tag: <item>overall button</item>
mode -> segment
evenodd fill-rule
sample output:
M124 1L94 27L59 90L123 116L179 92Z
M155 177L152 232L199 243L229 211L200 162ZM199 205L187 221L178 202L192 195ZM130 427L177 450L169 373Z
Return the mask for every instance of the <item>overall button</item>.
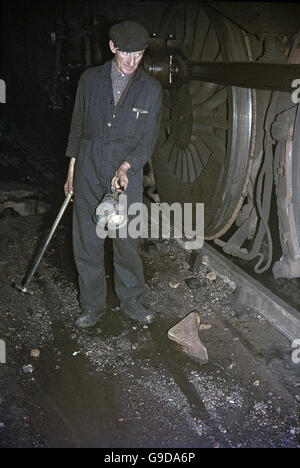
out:
M111 122L107 122L106 126L107 125L109 127L112 125Z

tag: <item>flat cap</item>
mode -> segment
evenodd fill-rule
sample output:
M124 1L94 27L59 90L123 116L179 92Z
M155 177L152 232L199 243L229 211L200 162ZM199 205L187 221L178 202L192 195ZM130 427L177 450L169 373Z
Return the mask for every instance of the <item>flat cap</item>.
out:
M128 52L134 52L143 50L147 48L149 39L149 34L147 30L144 26L139 23L132 21L123 21L112 26L109 31L109 37L113 42L116 48L117 48L121 51Z

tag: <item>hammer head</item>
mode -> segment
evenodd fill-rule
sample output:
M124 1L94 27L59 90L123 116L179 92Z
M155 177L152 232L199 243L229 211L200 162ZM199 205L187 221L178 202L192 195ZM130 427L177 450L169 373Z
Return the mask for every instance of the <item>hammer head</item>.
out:
M13 287L18 290L26 294L32 295L34 293L31 290L27 289L27 287L21 285L15 284L17 283L12 283L12 287Z

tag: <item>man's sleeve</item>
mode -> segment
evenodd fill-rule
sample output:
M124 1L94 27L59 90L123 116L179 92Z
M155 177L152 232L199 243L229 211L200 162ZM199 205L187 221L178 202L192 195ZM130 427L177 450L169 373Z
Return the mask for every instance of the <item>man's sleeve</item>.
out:
M78 84L73 112L71 122L69 135L68 140L68 144L66 152L66 157L72 157L76 158L79 148L83 125L83 118L84 96L84 73L80 78Z
M135 175L145 165L148 160L153 154L159 133L162 110L162 89L160 85L156 89L156 93L153 98L153 103L150 110L142 137L137 144L133 151L128 154L125 159L131 166L131 169Z

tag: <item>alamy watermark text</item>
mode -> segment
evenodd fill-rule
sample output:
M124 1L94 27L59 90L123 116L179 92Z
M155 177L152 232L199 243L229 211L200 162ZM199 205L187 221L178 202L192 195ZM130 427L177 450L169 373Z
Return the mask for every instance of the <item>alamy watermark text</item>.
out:
M6 103L6 84L4 80L0 79L0 103Z
M292 347L291 358L293 363L296 364L300 364L300 339L295 339L292 343Z
M6 362L6 345L4 340L0 339L0 364L5 364Z
M113 238L117 237L122 238L150 238L159 238L161 233L162 238L169 239L172 237L181 239L186 249L199 249L203 247L204 237L204 203L174 203L170 205L167 203L152 203L150 209L143 203L134 203L127 205L127 194L120 194L118 201L118 206L109 213L109 205L105 203L100 203L97 208L96 213L98 221L97 222L96 233L99 238L103 239L107 236ZM117 230L113 228L113 219L122 220L122 226Z

